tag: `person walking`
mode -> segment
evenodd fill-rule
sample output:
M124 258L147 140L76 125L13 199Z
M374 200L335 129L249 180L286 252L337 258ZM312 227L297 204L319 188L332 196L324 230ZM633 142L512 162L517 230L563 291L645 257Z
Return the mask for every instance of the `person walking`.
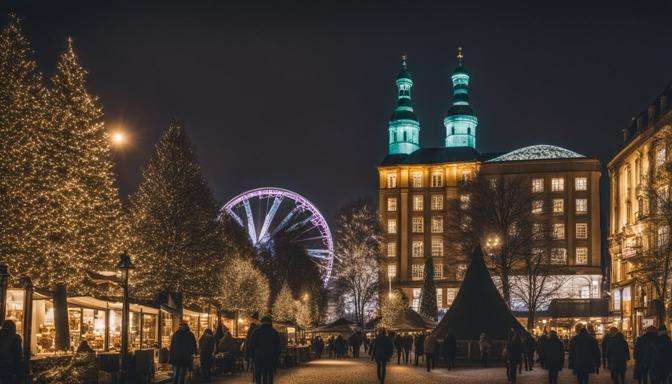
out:
M479 349L481 356L481 358L482 366L486 368L488 367L488 355L489 355L492 344L489 338L485 333L481 333L480 337L479 338Z
M657 338L652 343L651 365L650 374L652 384L668 384L671 378L670 375L672 371L672 343L665 325L661 325L659 329Z
M429 333L425 338L424 343L424 351L425 355L426 365L427 372L430 372L436 365L436 361L438 353L438 341L436 337L433 333Z
M506 346L506 353L507 375L508 380L510 384L515 384L517 380L517 373L523 357L523 343L519 334L514 332L510 338Z
M250 353L248 348L251 337L254 332L258 327L257 323L253 322L249 326L244 343L244 348L243 352L246 363L246 370L252 372L254 378L254 372L253 359Z
M251 336L248 347L254 362L254 372L255 382L259 384L272 384L276 367L280 357L281 351L281 341L279 333L272 327L272 319L268 316L264 316L261 320L261 324L254 332Z
M608 331L604 336L601 343L602 363L602 368L605 369L609 368L608 349L611 341L618 331L616 327L611 327Z
M570 340L569 357L569 365L575 375L577 376L578 384L588 384L589 380L590 374L596 372L601 362L601 354L597 342L588 332L583 324L576 325L577 335Z
M556 331L551 331L549 335L546 335L543 346L544 353L543 362L543 367L548 370L548 384L558 384L558 373L563 369L565 356L565 351L563 343L558 337Z
M0 329L0 383L14 383L19 382L19 378L23 375L23 362L24 358L22 348L22 339L16 332L16 326L13 320L4 320Z
M450 333L444 340L443 345L443 354L446 360L448 370L455 369L455 362L457 346L457 342L454 334Z
M214 360L215 338L211 330L208 327L204 332L200 339L198 344L199 348L200 364L201 377L203 382L209 382L211 379L211 372Z
M524 340L524 346L525 368L526 371L532 371L534 364L534 355L537 348L537 343L533 335L527 334Z
M197 352L197 345L195 336L190 330L188 325L186 322L182 322L177 330L173 335L171 341L169 355L170 353L169 361L173 368L173 384L182 384L186 383L186 375L188 371L192 369L193 357Z
M607 364L611 371L611 377L614 384L625 384L625 375L627 367L627 363L630 358L630 353L628 345L623 334L618 331L614 332L610 330L609 340L607 350L607 358L608 362Z
M424 355L424 342L426 335L423 333L419 333L414 339L414 346L415 362L415 366L419 366L419 358Z
M646 329L646 332L635 341L634 349L635 369L635 377L640 384L649 384L649 378L652 362L653 343L657 338L657 328L651 326Z
M545 358L544 354L544 350L547 340L548 342L549 336L548 332L546 328L544 328L544 330L542 334L539 338L538 346L537 350L538 358L541 368L545 368L544 363ZM557 337L557 332L556 335Z
M410 356L413 345L413 338L410 334L406 334L403 338L403 352L404 364L406 365L410 364L411 360Z
M361 347L363 342L363 337L361 331L358 331L353 334L354 338L355 339L351 340L351 344L353 351L353 358L359 358L360 354Z
M377 368L377 377L380 383L383 384L386 377L386 366L394 352L394 348L393 341L386 335L386 331L381 328L372 343L371 348L371 359L375 360Z
M403 349L404 339L401 333L396 333L393 338L393 342L397 357L397 364L401 364L401 360L403 353Z
M370 344L371 342L367 334L364 334L362 339L364 348L365 354L369 354Z
M313 351L317 359L321 359L322 354L324 349L324 344L323 340L321 336L316 336L313 341Z
M334 353L335 351L336 359L338 360L342 358L346 355L347 351L347 349L346 342L342 335L339 334L334 341Z

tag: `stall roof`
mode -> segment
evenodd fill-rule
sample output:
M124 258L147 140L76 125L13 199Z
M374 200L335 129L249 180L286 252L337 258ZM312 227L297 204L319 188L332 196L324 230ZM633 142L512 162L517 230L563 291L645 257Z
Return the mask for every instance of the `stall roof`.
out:
M360 329L358 325L351 321L344 318L341 318L333 322L313 329L312 328L311 332L316 333L352 333Z
M77 297L68 297L68 303L71 304L87 308L100 309L108 309L121 310L123 307L123 302L114 298L102 299L89 296L79 296ZM159 314L159 308L142 303L138 300L130 300L130 311L138 313L141 312L149 314Z

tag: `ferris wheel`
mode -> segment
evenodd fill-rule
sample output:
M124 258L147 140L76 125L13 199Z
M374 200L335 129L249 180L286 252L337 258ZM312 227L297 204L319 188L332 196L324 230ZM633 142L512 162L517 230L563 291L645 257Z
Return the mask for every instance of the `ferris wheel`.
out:
M276 237L282 234L287 234L292 241L302 245L306 249L307 253L321 270L323 283L326 287L330 277L334 261L333 242L330 230L324 218L316 207L304 197L292 191L280 188L265 187L247 191L236 196L226 203L220 210L220 217L225 214L231 217L247 232L253 246L258 249L272 249Z

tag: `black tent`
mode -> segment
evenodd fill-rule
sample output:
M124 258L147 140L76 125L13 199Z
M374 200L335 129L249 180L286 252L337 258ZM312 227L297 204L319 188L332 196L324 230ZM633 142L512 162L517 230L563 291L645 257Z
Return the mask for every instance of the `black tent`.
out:
M479 246L474 251L471 261L459 291L449 310L433 332L440 340L452 332L458 340L475 340L479 338L480 334L484 333L494 340L506 340L511 329L520 332L525 332L524 328L514 317L495 286L483 259L483 252Z

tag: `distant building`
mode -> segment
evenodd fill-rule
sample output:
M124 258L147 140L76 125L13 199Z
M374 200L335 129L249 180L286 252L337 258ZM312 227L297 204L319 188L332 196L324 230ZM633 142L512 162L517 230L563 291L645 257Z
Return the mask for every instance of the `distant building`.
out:
M655 178L656 172L670 160L670 130L672 126L672 85L669 86L643 111L634 117L629 127L623 130L623 144L608 164L610 183L610 194L608 250L611 261L611 310L624 332L631 336L639 336L647 325L656 325L656 317L658 310L656 303L657 296L651 284L640 284L633 279L633 272L637 270L649 250L666 244L669 240L669 227L659 219L655 205L648 192L650 176Z
M452 72L453 98L444 120L446 132L445 147L423 149L419 145L420 123L413 110L411 92L413 82L404 56L397 80L397 106L389 121L389 152L378 168L379 180L379 204L380 218L385 234L384 246L385 262L381 264L381 294L391 287L404 290L414 307L418 307L425 257L434 257L438 307L447 309L456 295L468 263L466 255L461 254L455 244L455 235L448 232L445 224L448 213L448 201L458 198L459 183L472 177L478 172L489 175L523 175L529 179L540 219L556 224L558 239L554 240L552 252L557 262L567 264L572 274L560 295L567 298L599 298L601 283L599 192L600 165L599 161L560 147L545 145L530 146L502 154L481 153L476 148L477 116L468 99L470 75L464 65L462 51L458 50L458 67ZM521 303L512 303L515 309Z

